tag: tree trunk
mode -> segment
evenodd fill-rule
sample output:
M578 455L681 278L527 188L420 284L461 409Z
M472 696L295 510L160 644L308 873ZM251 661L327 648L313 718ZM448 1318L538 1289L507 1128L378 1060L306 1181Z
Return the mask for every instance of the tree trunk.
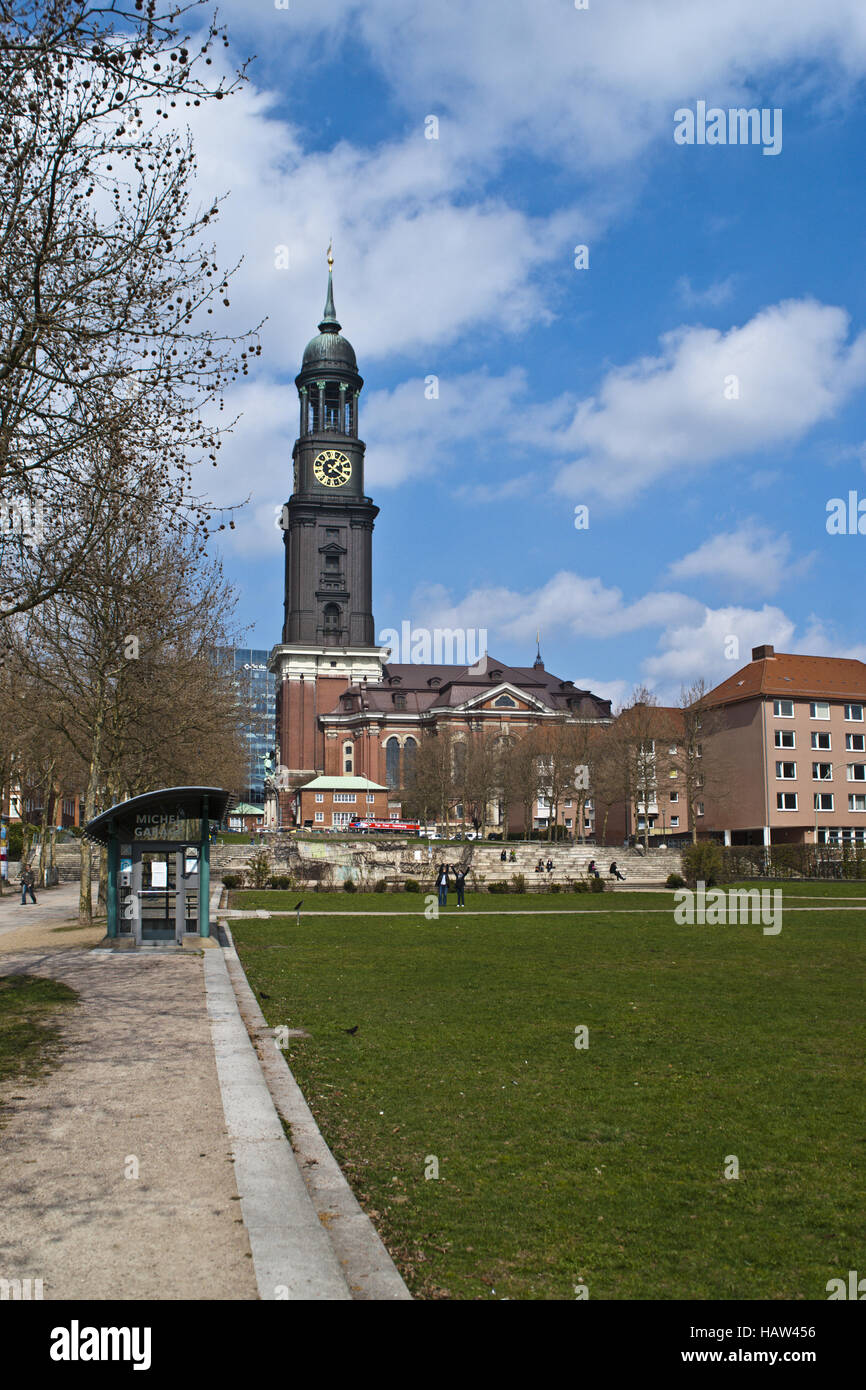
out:
M101 748L104 713L102 695L100 690L97 706L97 713L94 722L91 756L84 802L84 823L87 824L95 815L97 790L100 778ZM83 837L80 842L81 868L79 899L79 922L83 925L91 925L93 918L92 890L91 886L92 864L92 845Z

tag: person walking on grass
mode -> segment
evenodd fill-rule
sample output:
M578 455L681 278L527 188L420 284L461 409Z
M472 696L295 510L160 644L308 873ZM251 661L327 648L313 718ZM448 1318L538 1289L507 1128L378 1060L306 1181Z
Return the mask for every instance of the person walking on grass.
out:
M465 907L464 894L465 890L466 870L461 866L456 866L454 870L455 886L457 894L457 904L458 908Z
M35 877L32 869L29 865L25 865L21 871L20 878L22 890L21 904L26 906L26 895L29 892L32 903L36 906L36 900L34 891Z
M438 904L441 908L447 906L448 880L448 867L444 864L440 864L437 874L436 884L438 895Z

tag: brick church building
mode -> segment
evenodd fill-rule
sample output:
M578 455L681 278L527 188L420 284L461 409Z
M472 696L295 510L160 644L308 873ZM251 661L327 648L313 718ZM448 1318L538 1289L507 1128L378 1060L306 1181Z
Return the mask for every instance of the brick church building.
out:
M276 675L278 766L269 780L268 823L287 825L298 819L297 789L315 777L365 779L389 789L392 814L399 811L399 789L405 782L420 737L444 727L458 735L492 729L520 733L532 724L561 719L609 721L611 704L546 671L539 654L527 667L512 667L484 653L469 665L394 663L388 648L376 646L372 601L372 536L378 509L364 489L364 444L359 437L359 400L363 384L352 345L342 336L334 305L330 256L327 297L318 335L308 343L296 382L300 406L299 433L293 448L293 492L283 511L285 555L285 597L282 642L271 651L268 668Z

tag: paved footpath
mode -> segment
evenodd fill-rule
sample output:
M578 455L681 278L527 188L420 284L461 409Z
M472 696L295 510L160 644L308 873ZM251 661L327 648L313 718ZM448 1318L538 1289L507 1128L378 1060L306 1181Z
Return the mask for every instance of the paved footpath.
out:
M0 974L29 973L59 979L79 992L80 1002L61 1017L65 1048L58 1065L38 1082L4 1085L0 1138L0 1279L42 1278L45 1299L347 1299L352 1297L322 1223L318 1219L277 1116L235 1002L220 948L162 953L93 951L104 929L75 927L78 885L63 885L38 896L38 906L20 907L20 897L0 899Z

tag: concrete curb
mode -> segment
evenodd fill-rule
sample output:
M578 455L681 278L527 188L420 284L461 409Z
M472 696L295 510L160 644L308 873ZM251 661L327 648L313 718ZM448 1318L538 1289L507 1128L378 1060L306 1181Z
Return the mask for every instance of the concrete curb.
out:
M328 1236L315 1211L279 1119L239 1011L222 950L214 950L203 955L206 996L223 1107L234 1160L236 1182L251 1249L260 1297L264 1300L350 1300L351 1295Z
M310 1199L326 1232L355 1300L412 1300L410 1293L368 1215L362 1210L337 1162L325 1142L304 1097L264 1017L243 970L226 921L220 923L228 944L222 952L240 1012L261 1065L261 1069L277 1111L290 1129L297 1164Z

